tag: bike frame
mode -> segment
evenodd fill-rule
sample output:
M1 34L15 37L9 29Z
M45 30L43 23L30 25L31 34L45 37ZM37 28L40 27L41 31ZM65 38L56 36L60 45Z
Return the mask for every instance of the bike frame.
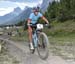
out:
M38 34L39 34L37 29L35 29L34 31L33 29L32 37L33 43L35 48L37 48L38 44Z

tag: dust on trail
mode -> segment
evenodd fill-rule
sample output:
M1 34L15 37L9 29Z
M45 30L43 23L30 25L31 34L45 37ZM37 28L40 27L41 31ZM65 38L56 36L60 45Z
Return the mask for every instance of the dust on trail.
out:
M68 64L63 59L57 56L53 56L51 52L47 60L42 60L42 59L40 59L40 57L38 56L37 51L35 52L35 54L30 54L29 49L27 43L17 42L13 44L16 45L18 48L16 48L13 46L11 48L8 48L12 50L11 53L13 53L13 55L15 55L20 60L21 64L56 64L57 63L57 64L60 64L61 63L61 64ZM13 43L13 42L12 42ZM26 44L26 45L25 45ZM15 48L15 49L14 48ZM14 52L14 53L13 52Z
M53 53L51 51L49 56L48 59L44 60L40 59L40 58L37 53L37 52L36 50L35 54L30 54L29 48L28 47L28 43L26 42L15 42L1 37L0 39L2 39L6 41L7 43L6 47L8 47L9 53L15 57L17 58L17 61L18 59L20 63L18 64L75 64L74 62L70 62L72 63L65 61L67 60L65 60L58 56L53 55Z

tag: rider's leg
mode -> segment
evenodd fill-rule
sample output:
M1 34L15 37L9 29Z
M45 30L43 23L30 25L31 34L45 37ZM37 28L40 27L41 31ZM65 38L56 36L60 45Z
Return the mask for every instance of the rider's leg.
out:
M28 29L29 39L30 44L29 42L30 46L30 49L34 49L32 42L32 29L29 25Z

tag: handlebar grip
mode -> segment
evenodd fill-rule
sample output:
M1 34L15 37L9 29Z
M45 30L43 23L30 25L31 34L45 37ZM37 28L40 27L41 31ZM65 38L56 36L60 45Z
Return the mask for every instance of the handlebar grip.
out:
M45 26L48 26L46 27L51 28L51 25L46 23Z

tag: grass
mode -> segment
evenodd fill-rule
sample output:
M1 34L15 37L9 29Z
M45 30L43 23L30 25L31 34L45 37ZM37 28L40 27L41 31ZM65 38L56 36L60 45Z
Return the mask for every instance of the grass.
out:
M75 40L75 24L74 20L69 20L67 21L62 23L57 21L55 21L51 23L52 27L51 29L47 29L45 28L44 32L47 34L51 43L51 44L60 45L70 45L74 44Z
M16 41L28 41L28 35L27 31L22 31L20 28L20 31L21 35L16 34L15 36L11 36L10 39Z
M70 45L74 44L75 40L75 24L74 20L69 20L67 21L62 23L60 22L55 21L51 23L52 27L53 28L49 29L46 28L43 30L48 36L51 44L60 45ZM10 39L17 41L28 41L28 34L27 30L25 31L23 31L23 28L20 28L19 31L21 34L21 36L18 35L18 34L14 36L13 35Z
M11 56L7 50L6 46L5 48L6 43L5 42L0 40L0 44L2 45L2 49L0 53L0 64L19 64L19 60L18 62L15 57Z
M66 45L70 46L75 45L75 34L73 33L65 36L64 35L60 35L49 37L50 43L54 45L59 45L63 46Z

